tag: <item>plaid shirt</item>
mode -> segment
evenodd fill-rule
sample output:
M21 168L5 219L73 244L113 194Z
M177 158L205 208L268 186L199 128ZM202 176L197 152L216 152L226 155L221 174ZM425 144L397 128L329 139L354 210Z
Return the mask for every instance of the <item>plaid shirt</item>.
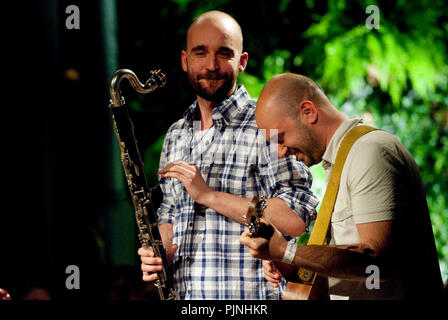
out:
M255 121L255 100L251 99L244 86L240 85L233 95L216 107L212 113L213 127L208 131L200 131L200 113L197 101L189 107L182 118L171 126L165 138L160 161L160 169L169 163L181 159L194 164L198 167L205 181L212 189L247 198L264 195L281 199L308 224L315 216L315 208L318 202L311 191L312 176L308 168L293 157L278 158L276 144L267 142ZM167 179L161 183L164 199L158 211L160 223L173 223L173 240L179 247L173 258L173 267L175 287L179 290L181 299L280 299L283 292L284 283L276 290L264 278L261 261L252 257L247 249L239 243L239 237L246 227L211 209L196 203L188 194L178 179Z

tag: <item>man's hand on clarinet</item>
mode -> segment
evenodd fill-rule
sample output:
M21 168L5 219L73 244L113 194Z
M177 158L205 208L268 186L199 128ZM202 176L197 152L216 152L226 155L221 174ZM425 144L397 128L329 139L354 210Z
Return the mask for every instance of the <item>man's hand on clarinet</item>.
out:
M158 257L154 257L154 253L151 247L146 249L142 247L138 249L138 253L140 256L141 262L141 269L143 273L143 278L142 276L143 281L150 282L156 280L158 277L157 272L162 270L162 259ZM168 247L166 252L167 258L170 264L175 251L177 250L178 246L177 244L173 244Z

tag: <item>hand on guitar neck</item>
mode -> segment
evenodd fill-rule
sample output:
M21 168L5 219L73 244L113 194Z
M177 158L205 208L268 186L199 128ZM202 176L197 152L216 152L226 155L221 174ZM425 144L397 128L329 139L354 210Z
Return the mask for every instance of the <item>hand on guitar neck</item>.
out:
M241 243L246 245L251 242L252 247L248 247L252 255L263 260L263 267L265 278L270 282L273 287L277 287L284 276L287 280L291 279L296 280L297 269L294 265L290 265L279 262L273 263L269 249L269 244L273 237L274 236L272 247L276 248L276 245L282 245L286 248L286 241L280 232L264 217L263 212L267 205L263 197L261 200L255 197L250 201L248 210L244 219L248 228L242 235L240 239ZM284 254L275 249L275 253ZM263 255L270 258L263 259ZM255 240L252 244L251 240Z
M270 243L274 241L273 246L281 245L281 240L286 241L281 234L270 222L266 220L263 214L264 210L267 206L266 202L264 198L253 197L252 201L249 204L248 210L243 219L248 229L244 231L240 238L240 242L248 247L250 252L253 257L261 259L270 260L270 256L269 247Z
M288 282L283 300L300 300L323 299L328 299L328 282L326 278L322 278L315 274L311 277L311 281L304 283L299 280L298 273L298 267L293 264L282 263L287 248L288 243L281 233L268 221L263 218L263 210L267 205L260 205L258 198L254 197L244 218L248 227L242 234L240 238L240 243L246 246L252 256L263 260L263 269L266 279L270 282L273 287L277 288L283 276ZM275 264L271 261L275 261Z

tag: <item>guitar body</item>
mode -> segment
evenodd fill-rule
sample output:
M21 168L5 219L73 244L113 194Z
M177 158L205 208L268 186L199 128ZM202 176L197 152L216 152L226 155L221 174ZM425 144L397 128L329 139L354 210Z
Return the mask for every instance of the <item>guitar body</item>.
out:
M308 283L301 283L289 281L286 286L285 292L282 300L329 300L328 288L328 279L315 274L313 280Z

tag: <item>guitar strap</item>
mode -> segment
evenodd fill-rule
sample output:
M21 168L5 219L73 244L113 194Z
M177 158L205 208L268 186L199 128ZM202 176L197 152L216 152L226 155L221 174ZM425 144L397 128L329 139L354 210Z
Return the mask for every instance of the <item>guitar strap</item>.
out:
M378 129L365 125L361 125L355 127L348 132L342 141L337 153L335 161L329 180L320 209L318 214L307 245L324 245L327 234L329 224L334 207L335 202L339 187L341 174L348 154L355 141L365 134ZM301 267L299 270L299 279L305 283L309 283L315 281L314 272Z

